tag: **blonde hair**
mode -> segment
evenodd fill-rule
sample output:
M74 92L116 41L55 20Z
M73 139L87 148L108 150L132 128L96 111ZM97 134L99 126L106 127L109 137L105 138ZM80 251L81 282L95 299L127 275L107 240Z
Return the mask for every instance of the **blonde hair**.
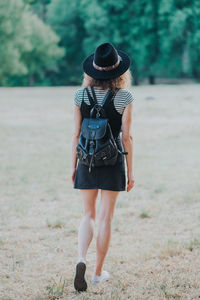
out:
M114 90L117 88L123 89L127 89L131 87L132 77L130 70L129 68L127 71L120 76L116 78L112 79L96 79L91 77L85 73L83 75L84 77L82 83L82 87L86 87L91 86L100 87L104 89L109 89Z

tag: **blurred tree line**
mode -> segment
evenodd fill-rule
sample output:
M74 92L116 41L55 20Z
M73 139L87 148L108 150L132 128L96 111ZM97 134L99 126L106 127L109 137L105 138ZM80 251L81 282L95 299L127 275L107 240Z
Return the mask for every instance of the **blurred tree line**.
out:
M200 81L200 0L158 0L81 0L0 0L0 85L16 86L21 85L73 85L80 84L82 80L82 62L86 56L90 55L100 43L111 42L115 47L128 53L132 61L131 69L135 85L147 77L151 84L155 83L156 77L171 78L193 78Z

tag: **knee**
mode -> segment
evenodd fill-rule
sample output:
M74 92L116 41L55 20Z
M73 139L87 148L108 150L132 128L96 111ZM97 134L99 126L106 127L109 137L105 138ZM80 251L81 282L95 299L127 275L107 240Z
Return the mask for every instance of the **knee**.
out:
M89 219L95 222L96 218L96 212L94 211L89 211L84 213L84 218Z

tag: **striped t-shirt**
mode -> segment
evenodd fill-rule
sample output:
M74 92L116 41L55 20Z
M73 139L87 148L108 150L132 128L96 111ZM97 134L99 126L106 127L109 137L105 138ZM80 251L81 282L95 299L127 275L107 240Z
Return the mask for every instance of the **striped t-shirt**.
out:
M125 89L120 89L115 96L114 101L114 105L116 110L121 114L122 114L126 106L128 106L133 100L133 98L132 93ZM108 90L104 90L99 88L94 88L98 104L100 105L104 98ZM75 91L74 101L77 106L81 106L81 104L83 96L83 87L80 88ZM89 105L91 105L90 104L87 93L85 90L84 95L84 102ZM88 88L91 95L92 97L92 92L90 87Z

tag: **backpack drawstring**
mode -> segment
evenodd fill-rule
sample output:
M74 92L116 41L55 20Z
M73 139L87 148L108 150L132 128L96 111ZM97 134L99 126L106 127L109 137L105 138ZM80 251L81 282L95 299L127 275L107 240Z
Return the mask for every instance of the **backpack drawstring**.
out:
M89 174L91 171L91 169L94 155L94 150L90 161L89 168Z
M89 154L92 155L89 165L89 172L90 174L91 170L94 154L94 141L92 140L91 139L90 144Z

